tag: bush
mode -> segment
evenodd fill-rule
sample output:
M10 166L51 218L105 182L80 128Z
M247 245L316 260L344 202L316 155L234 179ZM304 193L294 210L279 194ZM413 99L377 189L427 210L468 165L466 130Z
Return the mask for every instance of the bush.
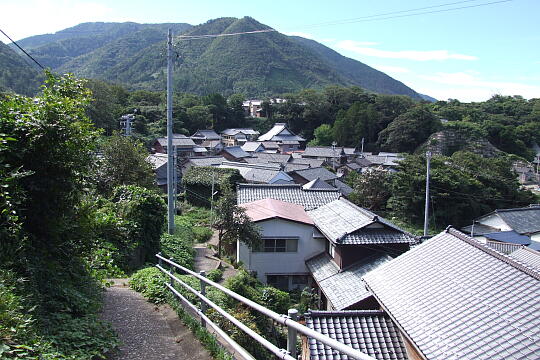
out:
M219 197L223 186L230 187L234 187L236 183L243 179L237 169L222 169L214 167L191 167L183 177L181 182L186 190L186 200L191 204L206 207L210 207L211 199L213 177L214 175L214 186L218 193L217 197L214 197L214 201Z
M168 234L164 234L161 236L160 245L162 255L167 258L173 258L176 263L191 270L194 270L194 263L195 251L192 247L191 239L193 238L193 233L190 228L176 228L176 234L172 235Z
M149 267L140 270L133 274L129 282L130 287L135 291L139 292L151 302L158 304L165 303L168 298L169 290L164 284L168 281L168 277L155 267Z
M210 228L206 227L198 226L196 226L192 228L195 238L195 242L199 243L203 243L209 241L213 234L213 232Z
M215 282L219 282L223 277L223 269L220 268L209 271L208 274L205 276L210 280Z

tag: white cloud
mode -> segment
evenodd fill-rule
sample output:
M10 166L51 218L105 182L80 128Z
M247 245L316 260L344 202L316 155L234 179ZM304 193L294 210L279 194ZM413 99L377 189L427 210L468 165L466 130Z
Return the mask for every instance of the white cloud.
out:
M394 51L382 50L367 46L372 46L375 44L366 45L366 43L349 40L344 40L337 43L336 47L340 49L350 51L362 55L383 58L404 59L417 61L448 60L452 59L459 60L475 60L479 59L475 56L453 53L447 50L432 50L426 51L406 50Z
M474 75L470 72L464 72L446 73L440 72L433 75L420 75L419 78L425 80L422 85L415 87L415 90L427 94L436 98L445 100L449 98L453 98L465 101L485 101L495 94L510 95L520 95L526 98L540 98L540 86L524 83L501 81L484 80Z
M0 24L2 24L2 29L15 40L38 34L51 33L76 25L83 22L98 21L113 21L113 17L112 9L105 5L96 2L90 1L48 0L38 0L18 1L8 0L2 2L2 9L0 15ZM114 16L115 21L121 21L118 16ZM5 42L9 42L6 38L1 40Z
M411 70L407 68L396 66L376 65L372 66L376 69L386 73L398 73L400 74L405 73L409 73Z

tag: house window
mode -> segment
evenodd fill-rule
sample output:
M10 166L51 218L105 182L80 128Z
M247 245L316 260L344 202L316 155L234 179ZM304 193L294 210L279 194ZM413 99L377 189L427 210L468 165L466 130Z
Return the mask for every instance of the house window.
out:
M290 238L263 238L263 244L262 248L254 251L270 252L274 253L275 252L297 252L298 248L298 239Z
M289 276L287 275L267 275L267 284L268 284L276 288L287 291L289 287Z

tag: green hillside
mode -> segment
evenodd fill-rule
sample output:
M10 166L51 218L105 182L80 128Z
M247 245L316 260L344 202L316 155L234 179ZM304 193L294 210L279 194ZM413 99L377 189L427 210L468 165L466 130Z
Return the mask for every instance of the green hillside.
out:
M20 94L29 95L33 95L38 91L42 78L40 72L33 66L29 64L8 46L0 42L0 91L13 91Z
M327 85L358 86L372 92L407 95L416 99L421 99L417 93L400 82L360 62L342 56L336 52L314 41L285 35L274 32L226 37L186 40L178 36L243 32L270 28L249 17L239 18L218 18L194 27L187 24L86 23L52 34L35 36L19 41L41 62L59 72L72 72L79 76L120 83L131 89L159 90L164 88L166 76L166 32L168 27L173 29L177 58L174 77L175 91L203 94L218 92L227 96L234 93L242 93L250 97L269 95L273 96L308 88L322 88Z

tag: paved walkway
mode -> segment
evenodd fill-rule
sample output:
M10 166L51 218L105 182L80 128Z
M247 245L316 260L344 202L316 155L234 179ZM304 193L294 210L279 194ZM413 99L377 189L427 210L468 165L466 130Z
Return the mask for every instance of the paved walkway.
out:
M114 285L107 289L104 295L104 306L102 316L104 320L111 322L122 343L119 350L107 359L112 360L189 360L194 359L211 360L212 358L190 331L178 318L177 314L168 306L157 306L146 301L142 295L130 289L127 285L127 279L116 279Z
M220 260L215 257L216 251L209 247L212 245L216 249L218 242L218 234L215 230L211 238L208 242L193 246L196 251L195 264L194 262L195 271L199 272L204 270L207 273L217 267L221 262L221 266L224 271L223 278L219 283L224 283L226 279L233 276L237 274L238 270L235 269L230 265Z

